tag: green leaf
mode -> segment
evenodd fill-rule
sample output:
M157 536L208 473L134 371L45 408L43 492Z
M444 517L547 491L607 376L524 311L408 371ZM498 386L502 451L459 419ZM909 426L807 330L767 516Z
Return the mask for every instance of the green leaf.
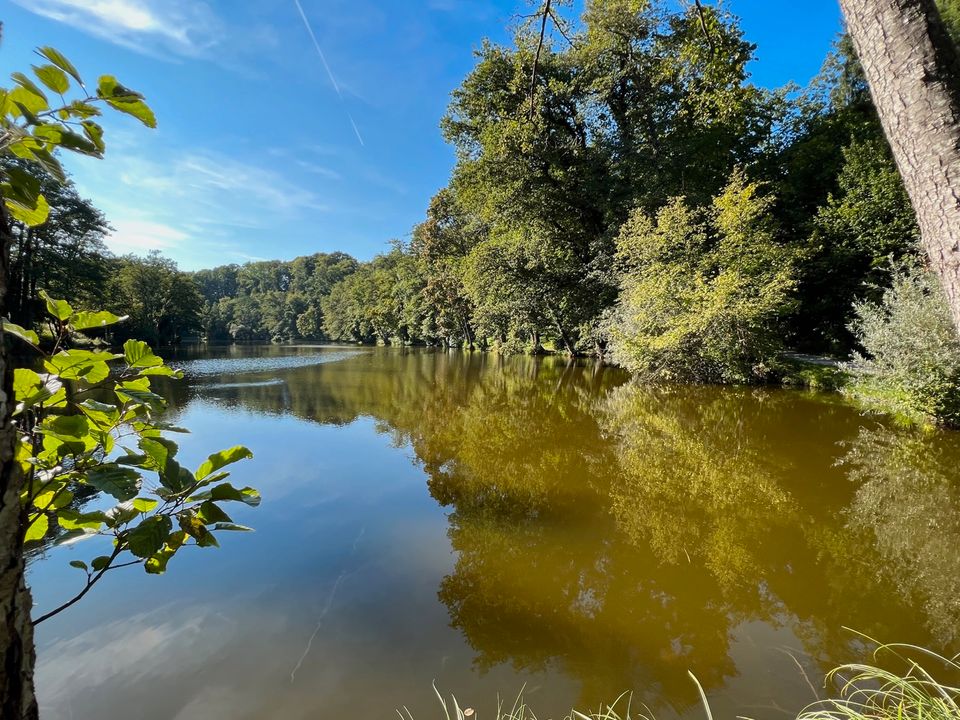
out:
M88 571L88 566L84 561L78 560L72 560L69 564L70 566L75 568L80 569L86 572Z
M200 547L216 546L220 546L216 539L207 529L200 519L190 511L183 511L178 516L178 521L182 530L195 539Z
M10 91L7 96L8 100L17 108L17 112L12 113L22 115L32 122L36 121L35 115L49 109L48 103L45 97L38 95L33 91L21 86L19 86Z
M42 540L48 531L49 525L49 520L48 516L44 514L39 514L33 521L27 530L24 538L24 542L34 542Z
M172 529L172 521L170 517L165 515L156 515L147 518L125 535L128 547L135 556L146 559L158 552L163 546Z
M210 455L206 461L200 465L196 473L197 480L201 481L212 473L228 465L243 459L252 458L253 454L248 448L238 445L226 450Z
M41 298L45 300L47 311L51 316L61 321L67 321L73 313L72 307L64 300L51 298L46 292L41 290L39 294Z
M179 379L183 377L183 372L164 365L161 366L146 368L140 371L138 375L145 376L165 376Z
M39 338L36 332L24 328L4 318L0 320L4 333L8 333L34 346L39 345Z
M138 492L142 478L136 471L128 467L122 467L113 463L109 463L92 468L86 475L86 482L100 491L108 493L120 502L124 502L133 499Z
M50 65L36 66L32 66L34 73L46 87L52 91L62 95L69 90L69 81L65 72L55 65Z
M152 111L143 100L143 95L121 85L114 76L104 75L99 80L97 94L107 102L110 106L119 111L130 115L141 121L145 125L152 128L156 128L156 119Z
M38 54L44 57L56 66L74 78L82 88L83 82L77 70L64 55L54 48L49 46L45 46L37 49Z
M69 318L69 325L75 330L84 330L109 326L125 320L128 316L121 317L109 312L104 311L96 312L80 311L72 314Z
M213 526L213 530L221 531L229 531L252 532L255 530L249 527L233 523L217 523Z
M14 373L14 389L15 399L19 403L17 412L51 398L62 388L62 383L54 376L46 374L41 375L27 368L15 368Z
M64 509L57 512L57 519L60 526L68 531L81 530L97 531L105 524L106 518L103 512L82 513L72 510Z
M59 143L60 147L82 154L98 158L102 157L100 149L96 144L86 137L70 130L64 129L61 134Z
M21 201L6 197L4 199L5 206L13 218L31 227L39 226L46 222L49 216L49 204L42 194L37 196L34 204L25 203Z
M163 364L162 359L154 354L148 344L142 341L132 339L125 342L123 347L125 360L131 368L147 368L159 366Z
M89 120L83 120L81 124L84 130L85 135L98 150L102 154L105 150L105 144L103 140L103 128L98 124Z
M137 498L133 500L133 508L139 513L147 513L154 509L159 504L158 500L150 498Z
M109 376L110 370L107 362L116 358L110 353L71 349L56 354L44 361L44 366L48 371L66 380L82 380L92 385L102 382Z
M210 499L215 500L239 501L251 506L257 506L261 503L261 498L258 491L250 487L246 487L239 490L228 483L223 483L212 488L210 492Z
M134 508L132 502L124 502L116 506L105 512L108 527L114 529L131 521L140 515Z
M36 85L28 76L20 72L13 72L11 77L17 84L47 101L46 95L41 88Z
M109 556L98 556L91 561L91 566L94 571L99 571L109 566L111 559Z
M232 519L218 506L211 500L206 500L200 506L198 512L198 517L207 525L220 522L231 523Z
M73 498L73 494L69 491L59 488L55 490L49 490L37 495L33 501L33 505L39 510L59 510L69 505Z

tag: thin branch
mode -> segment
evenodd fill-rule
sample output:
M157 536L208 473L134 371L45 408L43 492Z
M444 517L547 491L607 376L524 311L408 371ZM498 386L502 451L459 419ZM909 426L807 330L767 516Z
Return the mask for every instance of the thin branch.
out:
M539 63L545 37L547 22L551 15L550 9L552 0L545 0L545 4L543 10L541 28L532 71L530 85L530 100L529 117L532 122L535 112L535 86L539 67Z
M564 26L564 22L556 13L553 9L549 9L549 14L553 22L555 27L564 39L568 42L570 46L575 46L576 44L574 40L570 36Z
M34 626L44 621L68 608L77 602L85 596L93 586L110 568L113 561L122 551L122 546L118 543L105 566L96 574L92 576L88 576L86 585L76 596L49 612L32 621Z
M715 46L707 26L704 12L704 8L700 0L694 0L702 31L710 49L711 54L715 54Z

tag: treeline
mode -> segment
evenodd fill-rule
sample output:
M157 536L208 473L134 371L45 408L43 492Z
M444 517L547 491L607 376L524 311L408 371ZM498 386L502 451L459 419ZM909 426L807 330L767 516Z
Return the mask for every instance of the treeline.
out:
M917 255L918 228L848 39L840 40L811 87L768 91L750 84L747 65L755 56L735 17L713 6L672 12L664 2L595 2L566 29L566 38L537 52L538 27L519 27L512 47L484 44L473 70L456 90L441 129L458 154L449 185L436 194L408 242L362 265L320 300L324 331L333 339L608 354L637 373L670 379L741 381L765 376L785 348L845 356L858 346L850 328L856 303L880 300L895 265Z

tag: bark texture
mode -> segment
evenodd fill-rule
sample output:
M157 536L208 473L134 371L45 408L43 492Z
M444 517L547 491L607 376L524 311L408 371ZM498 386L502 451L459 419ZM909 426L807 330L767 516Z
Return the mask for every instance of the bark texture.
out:
M955 326L960 333L960 57L947 33L934 0L840 0L856 50L865 72L877 111L917 216L923 246L946 292Z
M25 564L22 550L24 527L20 498L24 480L19 465L15 460L16 430L12 422L13 400L13 369L8 361L5 342L0 328L0 719L5 720L36 720L38 712L33 683L35 655L31 616L32 600L25 582ZM9 287L9 252L12 239L9 217L0 201L0 309L5 317L7 310L6 298Z

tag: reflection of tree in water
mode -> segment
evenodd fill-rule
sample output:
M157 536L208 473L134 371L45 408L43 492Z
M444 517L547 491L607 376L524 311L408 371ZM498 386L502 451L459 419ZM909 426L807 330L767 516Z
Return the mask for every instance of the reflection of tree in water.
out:
M929 629L945 643L957 641L960 630L960 466L960 436L946 433L924 433L880 428L861 431L844 460L859 487L849 512L850 525L873 533L878 554L876 571L891 580L902 594L925 607Z
M823 670L854 655L848 625L873 636L939 646L955 610L957 572L948 551L954 540L937 547L938 533L960 540L947 458L894 444L869 444L858 430L863 421L850 407L795 393L707 388L645 389L627 385L618 370L553 358L511 358L453 353L380 351L345 361L283 371L283 386L255 384L272 376L214 378L220 387L203 386L198 393L222 404L336 424L369 417L399 445L409 445L424 468L431 495L451 509L449 536L458 561L439 589L452 623L473 647L481 670L506 662L520 670L557 669L581 683L581 703L589 706L631 687L651 703L664 698L680 707L698 702L685 672L692 669L710 691L738 672L729 654L739 626L753 621L789 628ZM920 484L910 473L941 479ZM908 569L884 574L883 564ZM846 451L850 466L836 465ZM917 509L898 515L900 505ZM925 441L941 448L943 438Z

